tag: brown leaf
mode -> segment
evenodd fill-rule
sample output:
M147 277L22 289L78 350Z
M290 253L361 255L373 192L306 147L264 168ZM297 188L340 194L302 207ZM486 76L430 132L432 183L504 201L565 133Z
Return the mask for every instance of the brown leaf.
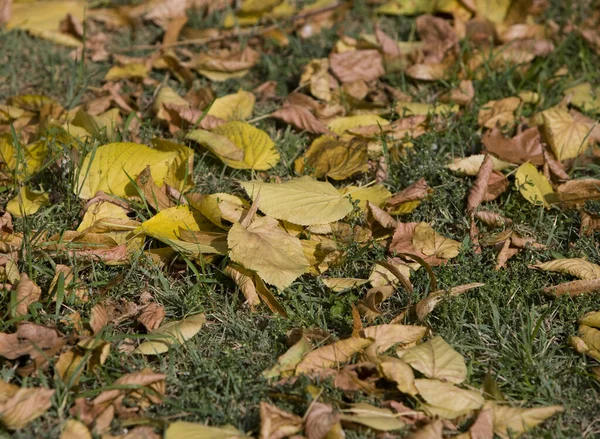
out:
M393 211L402 204L413 201L418 201L423 199L432 192L424 178L422 178L394 195L386 201L385 208L388 212Z
M489 181L493 171L494 164L490 156L486 155L480 168L479 169L476 179L468 195L467 208L467 212L471 213L474 212L484 199L487 192Z
M61 338L55 329L49 328L31 323L24 323L18 326L17 331L13 334L0 333L0 356L13 360L25 355L29 355L35 357L39 355L43 355L43 351L51 348L61 342Z
M382 209L377 206L369 201L368 203L369 211L373 218L378 223L383 227L387 229L394 229L397 225L397 221L390 215Z
M180 33L183 28L188 20L187 15L184 14L179 16L175 17L168 22L163 38L163 45L167 46L172 45L177 42Z
M233 74L242 76L252 67L257 63L260 57L260 53L247 46L244 50L236 52L231 52L226 50L215 52L201 53L196 56L192 61L193 68L197 70L202 74L210 79L219 81L231 77L227 74Z
M52 405L51 399L55 392L55 390L43 388L19 388L15 393L12 387L10 393L0 395L0 423L9 430L17 430L23 428L30 422L43 414Z
M324 439L326 438L337 439L345 436L338 434L332 434L334 430L337 432L341 431L340 421L341 417L339 413L335 412L332 406L328 404L319 403L315 403L306 417L305 431L308 439Z
M375 28L375 35L379 44L380 44L382 52L387 55L394 57L400 56L401 52L399 47L396 41L395 41L381 30L378 24Z
M503 136L501 131L498 127L494 127L491 131L486 132L481 140L487 151L506 161L517 164L521 164L528 161L537 166L544 164L543 152L540 133L538 127L533 127L524 131L512 138L508 139Z
M462 80L457 87L450 90L439 97L440 101L446 103L453 102L459 105L468 105L473 99L475 95L475 90L473 86L473 82L470 80Z
M16 297L15 316L26 316L29 312L29 306L39 300L41 296L41 288L30 279L26 273L21 273L19 282L16 291Z
M154 210L159 211L174 206L175 204L168 196L166 190L166 186L159 188L153 180L150 167L148 165L139 175L136 181L138 187L141 191L144 198L145 202L149 204Z
M425 55L425 63L438 63L442 61L447 51L457 46L458 42L458 36L449 21L428 14L419 16L416 20L416 28L420 38L424 44L423 50Z
M488 183L487 190L484 196L484 201L492 201L502 194L507 190L509 186L509 182L507 178L501 172L497 171L493 171L490 176Z
M295 434L302 430L303 421L299 416L289 413L263 401L260 404L260 414L261 422L259 439L281 439Z
M574 297L581 294L593 292L600 290L600 279L593 279L587 280L578 280L564 283L554 286L547 287L542 290L546 293L558 297L567 294L571 297Z
M317 134L324 134L330 132L328 128L320 121L305 107L299 105L295 105L285 105L271 114L271 116L281 120L296 127L296 128Z
M600 215L593 213L585 211L580 211L581 219L580 233L583 235L592 235L595 231L600 230Z
M260 100L264 100L271 99L276 97L277 81L270 80L272 81L267 81L261 84L251 91Z
M558 197L561 202L568 206L583 204L587 201L600 199L600 179L581 179L579 180L571 180L560 185L557 189Z
M494 435L493 426L494 422L493 411L490 409L483 409L478 415L475 421L469 430L470 436L471 439L493 439Z
M521 99L517 97L510 97L500 100L491 100L482 106L478 114L478 125L489 128L494 128L496 125L512 127L515 121L515 111L521 106Z
M475 217L480 220L486 225L490 227L497 227L510 226L513 221L497 213L485 210L481 210L475 213Z
M141 313L137 318L138 322L139 322L145 327L147 331L151 332L159 327L166 315L164 307L155 303L150 303L143 309Z
M443 424L442 420L437 420L430 423L407 436L407 439L441 439L443 438L442 434L443 430Z
M108 311L102 304L98 304L93 307L91 311L90 320L89 324L94 334L98 334L104 327L108 325L109 320L109 316Z
M426 297L418 302L415 307L415 310L418 320L421 321L430 313L434 310L437 305L444 300L457 296L473 289L481 287L485 285L484 283L471 283L454 287L449 290L440 290L429 293Z
M376 79L385 74L381 56L377 50L357 50L341 53L332 53L329 57L330 66L332 71L339 80L343 83L353 82L358 80L371 81Z

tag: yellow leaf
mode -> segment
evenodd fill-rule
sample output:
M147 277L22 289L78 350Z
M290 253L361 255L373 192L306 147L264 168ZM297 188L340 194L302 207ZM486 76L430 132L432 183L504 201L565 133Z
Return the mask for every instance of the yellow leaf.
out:
M6 204L6 211L10 213L14 217L22 217L22 216L35 214L40 208L49 203L49 195L45 192L39 192L30 190L28 187L24 186L20 188L20 189L18 194Z
M543 123L543 133L557 160L561 161L577 157L585 152L589 145L588 136L590 130L587 124L575 120L569 112L559 107L554 107L547 110L542 113Z
M85 357L84 352L76 347L74 347L69 350L62 353L57 360L54 366L55 371L62 381L66 384L73 385L78 383L81 375L83 372L85 364L82 364L84 360L90 359Z
M383 207L385 203L392 195L390 191L381 184L375 184L377 185L362 187L348 186L338 190L344 196L350 196L354 200L358 200L358 206L363 212L367 210L369 201L379 207Z
M271 9L278 5L283 0L244 0L241 4L240 11L245 14L254 13L260 13Z
M241 183L250 197L255 201L260 194L258 202L259 208L264 213L277 219L284 220L294 224L307 225L324 224L340 220L352 211L352 205L346 197L341 196L337 190L330 183L317 181L307 176L280 183L267 183L255 180Z
M534 265L531 267L546 271L557 272L569 274L580 279L600 279L600 266L584 259L576 258L564 258Z
M114 66L109 69L104 78L105 81L117 81L123 79L143 79L148 76L149 70L146 64L135 62L129 63L122 66Z
M282 375L284 376L292 374L295 370L297 365L302 359L311 349L311 345L305 337L302 337L301 339L282 355L278 359L276 364L271 368L263 372L263 377L267 379L276 378Z
M87 138L92 135L96 135L100 133L104 130L108 138L112 138L113 135L117 126L120 122L121 117L118 108L113 108L99 115L95 116L90 115L82 109L79 109L69 124L66 124L65 129L68 133L74 137L82 140ZM78 129L82 129L86 132L82 132Z
M317 349L307 354L298 365L296 369L296 375L309 374L313 371L317 371L334 367L351 359L353 355L363 350L371 344L372 340L363 338L351 337Z
M590 327L600 328L600 311L593 311L595 312L590 312L581 317L578 321L579 324L583 325L592 326Z
M15 2L12 7L12 17L6 25L7 29L11 29L16 28L25 30L35 36L69 46L77 47L83 43L69 34L60 33L60 22L69 14L79 21L83 21L85 9L88 4L84 1L55 1L51 2L43 1L36 1L32 2Z
M368 279L348 278L323 278L322 280L325 285L329 288L335 292L342 292L350 289L356 286L364 285L370 281Z
M245 435L244 433L230 426L218 427L212 427L202 424L193 423L182 421L177 421L169 425L164 434L164 439L250 439L250 437Z
M207 114L227 121L247 119L251 117L256 99L254 94L246 91L241 90L234 94L227 95L223 97L215 99Z
M463 158L455 158L451 164L447 165L447 168L463 175L476 176L485 158L486 154L478 154ZM501 171L512 166L512 164L496 158L490 155L493 162L493 171Z
M437 115L442 115L454 113L459 111L458 105L437 104L437 105L423 103L411 102L398 102L396 108L397 113L402 116L421 115L426 115L430 114Z
M493 417L494 433L504 439L519 437L529 430L533 428L556 414L564 411L563 406L552 406L532 408L515 408L502 405L488 401L485 408L491 408L493 412Z
M528 162L521 165L517 170L515 174L515 183L523 197L531 203L535 205L541 205L547 208L550 208L552 204L558 201L555 193L550 183L543 174L538 171L535 166Z
M450 259L455 257L459 254L459 250L461 246L460 242L439 235L428 223L420 223L415 228L414 234L412 239L412 243L415 248L427 256L434 256L441 259Z
M431 379L416 379L414 383L421 396L427 404L424 409L430 413L446 419L453 419L470 413L482 407L485 401L482 395L478 392L462 389L450 383L440 381Z
M303 157L299 157L294 163L295 170L298 174L302 174L307 168L310 174L316 178L321 178L328 177L337 180L342 180L358 173L366 172L368 169L368 158L367 143L356 138L349 141L345 141L332 136L321 136L313 141Z
M222 160L227 159L234 161L239 162L244 160L244 150L223 135L219 135L207 130L198 129L189 132L186 137L187 139L191 139L205 147Z
M414 384L414 374L412 368L405 362L400 359L391 357L381 360L378 365L381 372L385 377L387 379L396 383L398 389L402 392L412 395L416 395L418 392Z
M88 206L81 222L77 229L78 232L82 232L86 229L91 226L97 221L102 220L100 219L115 218L125 220L129 220L127 214L127 210L123 208L123 207L108 201L101 201Z
M392 324L383 324L364 328L364 336L373 340L373 344L371 348L375 347L375 353L380 354L397 345L401 347L413 345L423 337L427 331L427 328L423 326Z
M416 0L399 2L398 0L389 0L377 8L378 13L390 15L414 15L426 13L433 13L437 2L433 2L429 0Z
M251 125L244 122L230 122L213 129L213 133L226 138L243 151L244 155L243 160L233 160L220 156L219 157L224 163L233 168L238 169L269 170L278 164L280 157L275 145L266 132L256 128Z
M565 94L571 96L571 104L587 112L600 113L600 89L594 90L589 82L585 82L583 83L565 90Z
M339 117L332 120L327 124L327 127L336 134L341 135L346 131L350 131L355 128L364 126L375 125L384 126L389 124L389 121L379 116L371 114L360 115L343 117Z
M158 119L166 119L167 115L164 108L163 109L163 104L170 104L178 106L189 106L190 104L173 89L167 86L162 86L159 91L157 96L152 105L152 108L156 114Z
M48 410L52 404L51 399L55 391L50 389L42 388L19 388L15 386L11 386L2 381L0 383L1 394L0 392L0 423L9 430L17 430L22 428ZM2 385L7 384L7 386Z
M431 340L409 349L397 352L401 359L407 363L412 367L422 373L427 377L458 384L462 383L466 378L467 374L467 368L463 357L457 352L438 335Z
M492 22L496 24L502 24L504 21L507 13L511 4L511 0L475 0L476 9L477 13Z
M82 422L72 419L68 419L65 424L61 434L60 439L92 439L92 435L88 428Z
M279 223L275 219L267 217L257 218L247 229L235 222L228 235L228 245L230 249L230 256L232 260L257 273L265 282L275 286L280 289L286 288L298 277L308 270L309 264L303 252L302 244L299 239L290 235L279 227Z
M223 219L232 223L240 222L242 218L247 212L250 207L249 203L245 200L237 196L225 193L215 193L208 196L218 203L217 204L221 212L221 215Z
M352 405L347 411L353 415L342 415L341 419L344 421L351 422L363 425L379 431L391 431L404 428L406 424L398 418L397 414L393 413L390 409L376 407L366 403L358 403Z
M195 336L200 330L206 321L204 314L196 314L179 321L170 322L161 326L149 334L151 339L140 344L133 352L144 355L154 355L167 352L170 346L174 345L181 344Z
M113 143L102 146L88 154L85 158L82 165L78 183L74 190L81 198L88 199L92 197L101 190L108 194L120 196L133 196L138 194L131 182L136 180L138 176L146 167L150 167L151 176L158 187L167 184L179 190L184 189L188 182L182 177L187 174L193 159L193 151L186 147L169 142L163 141L154 148L150 148L144 145L133 143Z
M28 177L34 174L40 169L44 162L48 153L47 141L39 140L23 147L18 151L12 140L12 136L8 135L0 135L0 159L5 163L7 168L11 171L16 171L16 177L18 181L22 181Z

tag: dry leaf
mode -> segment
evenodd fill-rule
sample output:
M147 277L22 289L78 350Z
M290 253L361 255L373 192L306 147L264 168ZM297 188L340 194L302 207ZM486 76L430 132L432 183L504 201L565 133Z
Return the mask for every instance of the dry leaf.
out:
M168 351L169 347L173 345L182 344L196 335L200 330L206 321L204 314L197 314L183 319L183 320L166 323L150 333L150 340L143 342L132 352L144 355L157 355Z
M396 351L401 359L415 369L422 373L427 377L458 384L462 383L466 378L467 374L467 370L464 358L449 345L441 337L437 336L432 339L415 347L406 350Z
M360 80L369 81L377 79L385 73L382 62L382 58L378 51L374 50L358 50L341 53L332 53L329 57L329 61L332 71L339 80L343 83L347 83Z

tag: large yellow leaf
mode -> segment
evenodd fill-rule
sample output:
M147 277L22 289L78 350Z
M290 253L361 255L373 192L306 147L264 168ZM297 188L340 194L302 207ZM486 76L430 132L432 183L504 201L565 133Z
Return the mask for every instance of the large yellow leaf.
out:
M358 199L358 207L363 211L367 211L369 201L378 207L383 207L385 203L392 195L390 191L381 184L377 184L372 186L359 187L355 186L348 186L339 190L342 195L351 197L353 201Z
M236 93L228 95L215 99L207 114L227 121L240 120L251 118L256 98L255 98L254 94L246 91L241 90Z
M398 354L402 360L426 376L432 378L458 384L463 382L466 378L467 374L467 368L463 357L457 352L438 335L432 339L415 347L402 351L398 351Z
M566 273L581 279L600 279L600 266L584 259L576 258L564 258L533 265L532 267L545 271Z
M126 209L119 205L106 201L101 201L88 206L80 224L77 229L78 232L82 232L86 229L91 226L97 221L109 218L115 218L125 220L129 220Z
M587 137L590 130L587 124L575 120L569 112L559 107L554 107L547 110L542 113L543 121L543 133L557 160L561 161L578 157L585 152L589 145Z
M250 197L255 201L260 194L258 202L259 209L269 216L295 224L306 225L324 224L340 220L352 211L352 205L347 198L342 196L330 183L317 181L307 176L280 183L267 183L259 181L252 181L241 183Z
M227 123L216 128L212 131L215 134L226 138L243 151L244 155L243 160L233 160L223 156L218 157L231 168L240 169L267 170L275 166L279 162L280 156L273 142L266 132L256 128L247 123L234 121Z
M498 404L490 401L486 404L486 408L491 408L493 412L493 419L494 433L504 439L517 438L523 434L556 414L564 411L563 406L552 406L532 408L515 408Z
M67 14L71 14L76 20L83 21L84 17L84 13L87 3L84 1L36 1L32 2L14 2L12 9L12 17L6 25L8 29L16 28L28 31L31 35L69 46L81 46L81 41L70 35L60 32L60 22L65 19Z
M250 439L250 437L231 426L217 427L213 427L202 424L193 423L182 421L177 421L170 424L164 434L164 439Z
M417 379L414 383L420 394L427 404L425 409L432 414L447 419L452 419L469 413L482 407L485 401L482 395L478 392L462 389L450 383L432 379Z
M108 194L113 194L119 196L129 196L138 195L135 187L131 184L146 167L150 167L151 175L156 185L160 187L165 183L182 191L188 183L183 176L189 173L189 167L193 160L193 151L186 147L169 142L163 141L154 148L140 144L132 143L112 143L100 147L86 156L80 169L78 183L74 190L81 198L88 199L92 197L101 190Z
M232 260L257 273L264 281L281 289L286 288L298 277L307 271L309 266L308 261L304 255L302 245L299 239L290 235L279 227L278 221L269 217L257 218L247 229L236 222L230 230L228 236L228 245L230 249L230 256Z
M234 161L239 162L244 160L244 150L223 135L219 135L207 130L198 129L189 132L186 138L193 140L202 145L222 160L227 159Z
M150 340L144 342L132 352L144 355L154 355L167 352L170 346L180 344L182 344L197 334L206 321L204 314L196 314L179 321L170 322L163 325L150 333Z
M349 361L353 355L363 350L371 344L372 340L363 338L351 337L317 349L307 354L298 365L296 369L296 375L305 374L309 374L313 371L317 371L330 368Z
M13 217L21 217L27 215L31 215L35 213L43 206L49 203L49 195L45 192L39 192L30 190L28 187L24 186L20 188L20 189L18 194L7 203L6 207L6 211L10 213Z
M548 208L557 201L557 197L550 183L543 174L538 171L535 166L528 162L521 165L517 170L515 176L515 183L523 197L531 203L535 205L541 205Z

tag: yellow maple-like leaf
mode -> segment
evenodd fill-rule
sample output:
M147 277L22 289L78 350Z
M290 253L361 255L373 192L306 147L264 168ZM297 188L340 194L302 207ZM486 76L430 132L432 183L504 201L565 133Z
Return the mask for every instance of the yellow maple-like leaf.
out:
M233 160L223 156L218 156L224 163L233 168L239 169L267 170L277 165L280 159L279 153L275 147L275 145L266 132L256 128L247 123L235 121L224 124L216 128L211 132L227 139L243 151L244 156L243 160Z
M104 78L105 81L117 81L123 79L143 79L147 77L149 72L149 69L146 64L141 63L137 62L132 62L134 63L129 63L122 66L113 66L109 69Z
M563 406L553 406L530 408L516 408L503 405L490 401L486 402L486 408L490 408L493 412L493 423L494 433L504 439L520 437L526 432L553 416L564 411Z
M352 211L352 205L349 200L341 195L330 183L318 181L306 176L281 183L267 183L259 181L251 181L240 183L254 201L260 196L258 203L259 209L266 214L277 219L284 220L294 224L307 225L324 224L340 220Z
M557 160L561 161L575 158L584 153L589 146L589 142L587 138L590 130L587 124L575 120L571 114L563 108L556 107L547 110L542 113L543 123L543 133Z
M419 251L428 256L434 256L441 259L450 259L456 257L459 253L461 243L438 234L428 223L421 223L416 226L412 240L413 246Z
M412 367L425 375L426 377L458 384L462 383L467 377L467 370L464 358L439 336L437 336L432 339L415 347L402 351L396 351L401 359Z
M45 192L32 191L28 187L24 186L20 188L20 189L18 194L7 203L6 207L6 211L10 213L13 217L21 217L27 215L31 215L35 213L43 206L49 203L49 195Z
M207 114L227 121L240 120L251 118L256 98L255 98L254 94L246 91L241 90L236 93L228 95L215 99Z
M557 201L557 197L550 183L543 174L538 171L535 166L528 162L521 165L517 170L515 174L515 183L523 197L531 203L535 205L541 205L548 208Z
M327 126L330 130L339 135L358 127L374 125L384 126L389 124L389 121L379 116L371 114L363 114L365 115L360 115L335 118L328 123Z
M228 233L228 243L231 259L248 269L255 271L266 283L273 285L280 289L286 288L297 278L308 270L309 264L304 254L302 245L299 239L290 235L279 227L278 221L269 217L256 218L247 228L236 222Z
M193 160L193 151L187 147L162 140L154 149L144 145L129 142L108 144L100 147L86 156L81 167L78 182L73 191L82 198L89 199L101 190L108 194L120 196L133 196L139 194L130 180L135 181L139 175L146 167L150 167L151 176L158 187L167 184L179 190L184 189L188 183L184 177L189 174L189 168Z
M446 419L453 419L472 412L482 407L485 401L483 397L480 393L474 391L462 389L451 383L441 381L433 379L416 379L414 383L419 393L426 403L425 410L430 413Z
M132 352L144 355L155 355L166 352L173 345L182 344L196 335L200 330L206 321L204 313L193 315L182 320L171 322L164 324L149 334L150 340L143 342Z

